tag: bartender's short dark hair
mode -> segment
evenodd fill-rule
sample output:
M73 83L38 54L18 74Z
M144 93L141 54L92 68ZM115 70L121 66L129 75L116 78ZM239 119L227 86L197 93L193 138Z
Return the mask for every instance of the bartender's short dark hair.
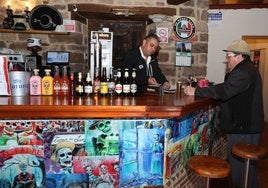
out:
M154 33L150 33L143 39L147 40L145 39L153 38L157 40L159 43L160 41L160 40L158 36Z

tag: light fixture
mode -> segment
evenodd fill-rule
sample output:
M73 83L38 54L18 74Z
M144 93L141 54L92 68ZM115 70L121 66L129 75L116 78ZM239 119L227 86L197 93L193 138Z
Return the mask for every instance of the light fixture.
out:
M119 8L114 8L116 9L112 9L111 12L112 14L120 16L120 15L127 16L125 17L130 16L136 15L134 14L138 11L134 10Z
M162 22L166 20L167 16L162 14L152 14L154 15L149 15L149 17L154 23L158 23Z

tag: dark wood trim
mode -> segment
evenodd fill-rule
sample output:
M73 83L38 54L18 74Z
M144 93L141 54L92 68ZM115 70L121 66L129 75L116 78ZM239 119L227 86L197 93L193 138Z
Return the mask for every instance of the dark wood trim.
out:
M120 6L115 6L99 4L76 4L77 11L75 13L73 10L73 5L75 4L68 4L68 9L71 13L71 18L83 22L81 23L86 23L85 19L92 19L109 20L140 21L148 21L148 15L157 14L163 14L169 16L177 15L176 14L176 10L175 8L163 7L150 7ZM134 13L134 15L128 14L130 15L116 15L112 12L115 10L120 10L132 13Z
M190 0L167 0L167 3L173 5L178 5L188 1Z
M266 36L262 35L264 36L259 35L261 36L257 35L243 35L242 38L243 40L252 39L268 39L268 38L267 34Z
M58 32L52 31L36 30L20 30L4 29L0 29L0 33L16 33L20 34L18 33L27 34L44 34L48 35L46 34L51 35L67 35L70 33L68 32Z
M124 6L115 6L96 4L76 4L77 10L77 12L82 13L90 12L93 13L112 13L110 12L114 9L127 9L131 11L135 11L135 14L137 15L141 15L160 14L164 14L170 16L176 15L176 9L174 8L170 8L166 7L162 8L158 7L134 7L128 6L130 7ZM72 8L73 4L69 4L68 6L68 10L70 11L74 11L73 10Z
M265 3L261 4L213 4L209 5L209 9L246 9L261 8L268 8L268 3Z

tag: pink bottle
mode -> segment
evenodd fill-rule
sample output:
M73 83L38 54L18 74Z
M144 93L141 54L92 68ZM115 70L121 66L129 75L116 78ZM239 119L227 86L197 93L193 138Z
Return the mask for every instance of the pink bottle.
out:
M42 86L41 88L42 81L41 77L39 75L39 69L34 69L33 72L34 70L34 74L30 79L30 95L41 95L41 90Z

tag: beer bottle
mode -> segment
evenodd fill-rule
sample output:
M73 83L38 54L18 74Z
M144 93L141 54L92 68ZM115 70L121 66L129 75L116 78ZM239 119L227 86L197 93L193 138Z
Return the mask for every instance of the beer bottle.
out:
M117 69L117 77L115 85L115 94L117 95L121 95L123 88L121 78L121 69L119 69L121 68Z
M78 72L78 75L76 83L75 91L77 96L82 96L84 94L84 90L83 77L82 72Z
M114 92L115 88L115 84L113 72L113 67L111 67L110 71L110 75L108 83L108 92L111 96Z
M108 93L108 85L107 78L106 67L103 67L101 79L100 86L100 94L103 95L107 95Z
M87 96L92 94L93 92L93 88L92 81L91 77L90 72L88 72L86 78L84 88L85 95L87 95Z
M97 67L95 68L94 79L94 83L93 87L94 85L93 90L94 94L99 94L100 90L100 81L99 72L99 68Z
M123 87L123 94L126 96L128 96L130 92L130 88L129 75L129 71L127 67L125 70L124 68L124 72Z
M136 70L134 67L132 70L131 78L130 91L132 95L136 95L137 91L136 75Z

